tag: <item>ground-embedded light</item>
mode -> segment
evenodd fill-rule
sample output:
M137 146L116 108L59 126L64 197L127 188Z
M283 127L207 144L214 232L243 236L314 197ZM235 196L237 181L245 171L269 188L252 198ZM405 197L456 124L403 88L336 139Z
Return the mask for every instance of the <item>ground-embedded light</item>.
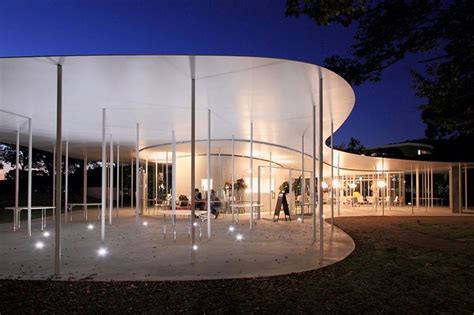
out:
M35 243L35 248L40 249L44 248L45 244L43 242L39 241Z
M98 256L102 256L100 257L106 256L108 252L106 248L102 247L100 248L99 248L97 252Z

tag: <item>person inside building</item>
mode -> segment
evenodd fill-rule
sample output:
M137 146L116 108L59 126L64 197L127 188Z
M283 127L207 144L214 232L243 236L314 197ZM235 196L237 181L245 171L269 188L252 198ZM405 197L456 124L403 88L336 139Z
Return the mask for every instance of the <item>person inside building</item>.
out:
M219 215L222 205L220 200L217 196L216 192L212 189L211 192L210 201L211 199L211 212L215 217L215 219L217 219Z
M194 192L195 206L196 209L203 210L203 205L204 207L202 200L202 195L198 188L196 188Z

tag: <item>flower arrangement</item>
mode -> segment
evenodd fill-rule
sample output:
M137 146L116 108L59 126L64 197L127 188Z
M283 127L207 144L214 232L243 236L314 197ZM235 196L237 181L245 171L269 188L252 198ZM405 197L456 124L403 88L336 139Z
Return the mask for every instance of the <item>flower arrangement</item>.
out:
M243 190L245 190L247 188L247 184L245 182L243 178L241 178L237 180L234 184L234 189L238 191Z
M301 176L297 177L299 178L294 179L293 183L292 184L292 189L294 192L296 196L301 195Z
M232 187L230 182L228 181L227 180L224 184L224 190L227 191L231 190Z
M280 186L279 188L279 192L289 193L289 187L290 189L288 181L284 181Z

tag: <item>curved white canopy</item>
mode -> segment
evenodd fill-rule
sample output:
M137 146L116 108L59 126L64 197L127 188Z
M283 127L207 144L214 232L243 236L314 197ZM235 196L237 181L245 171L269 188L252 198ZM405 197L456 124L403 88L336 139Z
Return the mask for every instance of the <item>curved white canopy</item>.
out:
M122 149L134 147L136 123L140 123L140 147L170 142L171 130L175 130L177 140L190 140L191 77L189 56L74 56L70 57L8 58L0 59L0 109L33 118L33 133L35 147L48 149L52 147L55 137L56 87L56 63L63 64L63 137L69 140L71 155L79 157L86 151L98 157L101 138L101 108L107 108L107 132L120 142ZM354 105L354 94L348 83L336 74L322 67L301 62L266 58L244 57L196 56L196 139L206 139L207 109L212 109L212 136L218 138L250 138L250 120L254 123L254 140L287 146L299 150L301 134L311 131L312 106L318 101L320 75L324 77L325 121L325 135L329 135L330 107L334 108L334 125L336 130L348 116ZM24 120L2 113L1 118L1 132L15 131ZM308 141L307 152L311 152L311 141ZM26 129L22 127L22 134L26 135Z
M140 123L140 148L150 147L171 142L171 130L175 131L177 141L190 141L191 75L190 56L137 55L133 56L84 56L0 58L0 132L1 140L14 142L16 129L20 128L22 143L27 144L26 116L33 119L33 147L51 151L55 142L56 120L56 64L63 64L63 139L69 141L70 156L80 158L86 154L91 159L99 159L102 127L102 108L106 108L106 133L119 143L123 157L134 153L136 134L136 124ZM348 117L355 103L354 92L348 83L334 72L319 66L302 62L268 58L224 56L195 56L196 72L196 140L207 139L207 110L211 109L212 139L248 139L250 135L250 122L253 121L255 141L293 150L301 151L301 135L306 134L305 154L312 154L312 106L319 103L319 78L323 76L324 122L324 139L329 138L331 115L335 132ZM357 170L374 170L380 162L380 158L363 157L341 152L341 167ZM406 169L410 167L406 160L384 162L394 168ZM238 146L236 154L248 155L247 146ZM299 160L295 152L289 167L295 167ZM329 151L326 147L324 154L324 162L330 162ZM230 151L230 146L223 146L223 150ZM6 114L10 112L24 117Z

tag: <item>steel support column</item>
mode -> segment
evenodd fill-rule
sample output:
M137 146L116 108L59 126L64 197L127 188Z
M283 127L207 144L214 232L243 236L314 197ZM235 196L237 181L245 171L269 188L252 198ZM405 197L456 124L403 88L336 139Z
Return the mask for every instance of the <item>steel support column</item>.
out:
M312 237L313 243L316 242L316 227L317 223L316 210L316 191L319 193L322 189L321 173L318 173L317 187L315 187L316 167L316 107L314 104L312 107L312 144L313 148L312 157L312 174L310 186L311 186L311 191L312 203L311 207L312 211L312 218L313 230ZM318 198L318 199L318 206L323 200Z
M301 159L301 181L300 185L301 191L301 198L300 202L301 212L301 222L304 222L304 216L305 196L305 175L304 156L304 134L303 132L302 139Z
M191 56L190 59L191 83L191 174L190 178L191 184L190 189L191 187L191 217L190 221L191 225L191 263L194 264L195 262L195 254L197 246L195 243L195 228L194 224L195 218L195 199L194 195L195 185L195 158L196 154L195 149L195 56Z
M113 167L114 156L113 151L114 153L113 146L113 137L111 133L110 138L110 146L109 167L109 225L113 224L112 223L113 202L113 187L114 183L113 176Z
M18 226L18 221L21 219L15 214L18 210L19 204L19 161L20 141L20 131L18 128L16 135L16 141L15 162L15 206L16 212L15 210L14 213L14 232ZM54 169L54 164L53 167Z
M232 221L233 224L234 222L234 202L235 198L234 191L234 185L235 181L234 177L235 169L235 138L233 134L232 136L232 155L231 160L232 165L231 184L231 195L232 193L231 201Z
M65 170L64 174L65 180L65 186L64 190L65 190L64 196L65 218L65 222L67 222L68 214L68 206L69 198L68 200L69 184L68 186L69 180L69 149L68 140L66 140L65 143ZM72 217L72 212L71 214L71 219Z
M105 240L105 224L106 202L106 163L107 165L106 156L106 133L105 135L106 127L106 110L104 107L102 110L102 172L101 195L101 241L104 242Z
M139 130L140 126L138 122L136 125L136 133L135 154L135 206L135 216L136 230L138 231L139 222L140 206L140 201L139 203L140 196L139 192L140 188L139 175L139 164L140 160L139 153Z
M32 203L32 160L33 156L32 151L32 120L30 117L28 120L29 125L28 128L29 132L28 149L28 194L27 198L28 216L28 233L30 237L31 235L31 225L32 215L31 211Z
M319 100L318 123L319 121L318 128L319 133L318 136L318 179L319 177L318 186L318 204L319 220L320 244L320 259L323 259L324 255L324 250L323 217L323 194L322 190L323 170L323 90L323 79L324 78L320 77L319 84Z
M253 190L253 123L251 120L250 125L250 230L254 229L253 228L254 215ZM271 182L270 184L270 190L271 188Z
M87 219L87 185L88 187L87 178L87 165L88 161L87 159L87 155L85 155L83 161L83 201L82 201L84 205L83 204L84 217L86 221Z
M211 237L211 198L210 200L211 192L211 112L209 108L207 112L208 116L208 122L207 137L208 135L207 144L207 195L206 193L207 199L207 236L209 240Z
M61 184L62 144L62 64L57 64L57 89L56 124L56 134L55 168L55 242L55 275L59 275L61 271Z

